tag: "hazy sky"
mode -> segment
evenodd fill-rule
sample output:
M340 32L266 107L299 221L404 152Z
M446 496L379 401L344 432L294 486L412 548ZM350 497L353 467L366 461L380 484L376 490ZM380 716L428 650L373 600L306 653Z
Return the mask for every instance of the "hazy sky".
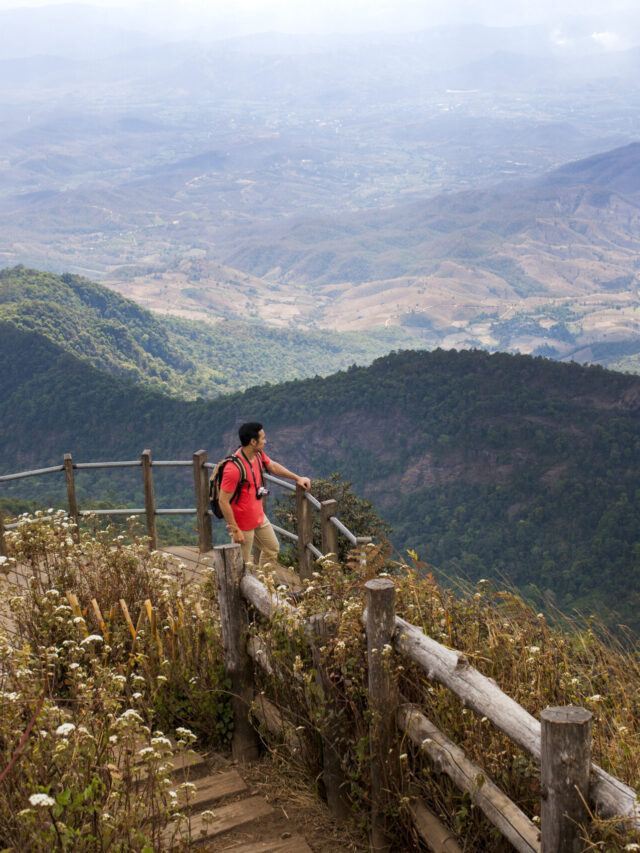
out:
M255 14L290 20L330 19L334 15L362 16L363 22L395 16L458 21L465 19L495 24L534 23L566 16L592 14L605 16L613 10L632 9L635 4L629 0L317 0L311 3L300 0L207 0L174 0L169 4L177 15L198 15L244 16ZM80 0L81 5L109 7L143 7L150 3L139 0ZM61 5L60 0L0 0L0 9Z

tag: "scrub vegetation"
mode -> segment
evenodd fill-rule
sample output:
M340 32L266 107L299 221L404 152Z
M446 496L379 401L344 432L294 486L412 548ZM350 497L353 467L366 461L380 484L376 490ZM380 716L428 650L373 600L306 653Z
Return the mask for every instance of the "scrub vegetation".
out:
M224 677L215 595L197 592L134 536L104 532L75 538L73 526L62 513L49 520L23 515L19 528L8 535L9 557L2 560L6 572L18 561L34 572L29 587L16 594L3 585L2 596L14 615L13 633L3 632L1 644L3 668L0 714L3 734L0 757L3 768L18 754L0 796L0 837L5 848L43 850L160 850L157 831L188 797L189 787L172 791L165 767L172 750L171 736L187 747L195 738L223 750L232 729ZM640 706L637 700L639 658L591 622L557 628L511 591L504 591L485 580L456 593L444 588L417 558L389 567L387 554L372 546L365 566L349 557L345 563L321 560L290 617L279 617L265 632L261 617L253 617L250 632L261 636L272 674L256 671L257 686L293 720L305 747L304 767L312 779L320 776L320 736L334 737L346 779L353 823L366 827L370 807L366 644L363 629L363 580L374 575L391 575L396 585L396 612L442 644L464 652L470 662L536 717L548 705L582 704L594 713L593 760L626 783L640 789ZM539 772L526 755L410 662L389 650L389 661L403 695L422 706L424 713L468 754L535 822L539 813ZM507 851L507 846L471 801L421 758L401 744L402 790L392 792L386 808L396 844L407 850L414 840L407 808L406 791L422 796L469 850ZM619 823L595 819L580 830L588 849L609 852L636 849L636 840ZM320 612L334 627L314 661L304 636L304 619ZM134 649L127 621L113 612L113 601L125 600L139 640ZM328 692L319 692L316 678L318 666L328 673ZM285 746L264 735L267 746L289 762ZM143 778L147 797L133 796L134 784ZM91 600L98 602L103 618L99 622ZM77 606L65 591L75 590ZM157 620L149 620L148 601Z

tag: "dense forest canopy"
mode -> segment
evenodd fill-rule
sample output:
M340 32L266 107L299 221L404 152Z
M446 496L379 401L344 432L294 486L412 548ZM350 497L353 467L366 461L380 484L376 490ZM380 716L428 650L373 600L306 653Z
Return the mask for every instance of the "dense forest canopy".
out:
M382 329L359 333L339 333L276 328L234 320L221 320L215 324L157 315L107 288L76 275L43 272L19 267L0 271L0 319L22 330L37 332L70 353L89 362L102 371L134 381L167 394L193 399L198 396L209 398L270 381L279 381L318 374L325 375L355 362L365 364L411 338L398 329Z
M210 401L178 399L101 371L43 336L4 319L0 325L2 372L0 459L3 473L60 462L65 451L79 461L137 458L142 448L151 447L155 458L186 458L203 446L213 460L236 446L236 426L244 420L258 418L266 425L271 454L294 468L322 478L340 471L393 527L392 541L399 550L410 548L440 571L474 578L502 575L541 600L556 602L561 608L605 606L616 610L636 627L640 587L640 377L535 358L473 351L397 352L375 361L370 367L353 367L329 376L258 387ZM192 485L187 477L176 486L159 484L161 496L176 505L189 496ZM103 478L86 487L92 499L102 498ZM22 486L24 496L37 496L41 486L28 479ZM120 500L135 500L126 491ZM15 495L6 485L2 494Z

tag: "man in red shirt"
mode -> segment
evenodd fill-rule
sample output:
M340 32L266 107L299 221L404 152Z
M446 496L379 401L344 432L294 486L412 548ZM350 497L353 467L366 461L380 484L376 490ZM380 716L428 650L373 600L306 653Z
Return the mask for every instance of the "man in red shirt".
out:
M246 479L236 501L231 505L231 500L240 480L240 473L234 464L228 462L224 469L220 486L219 504L233 541L240 544L244 561L249 562L254 543L260 550L260 565L278 560L279 544L272 526L264 512L262 500L263 493L262 468L266 469L272 475L293 480L308 491L310 487L310 478L298 476L264 454L266 439L262 423L250 422L242 425L239 430L240 447L235 454L246 468Z

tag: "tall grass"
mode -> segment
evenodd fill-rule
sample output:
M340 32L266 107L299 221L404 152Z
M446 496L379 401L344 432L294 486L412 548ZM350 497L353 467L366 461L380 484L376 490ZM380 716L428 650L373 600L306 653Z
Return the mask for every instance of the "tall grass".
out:
M29 581L19 590L5 579L1 592L9 622L0 635L0 769L8 771L0 787L0 850L138 851L145 853L161 850L160 831L171 817L180 816L190 789L172 781L170 760L175 748L189 747L197 739L221 746L230 734L230 718L215 603L211 594L186 579L183 572L169 569L162 554L152 553L135 532L134 520L127 536L108 529L80 535L62 511L49 520L22 515L17 529L6 534L10 557L1 559L7 574L19 564Z

